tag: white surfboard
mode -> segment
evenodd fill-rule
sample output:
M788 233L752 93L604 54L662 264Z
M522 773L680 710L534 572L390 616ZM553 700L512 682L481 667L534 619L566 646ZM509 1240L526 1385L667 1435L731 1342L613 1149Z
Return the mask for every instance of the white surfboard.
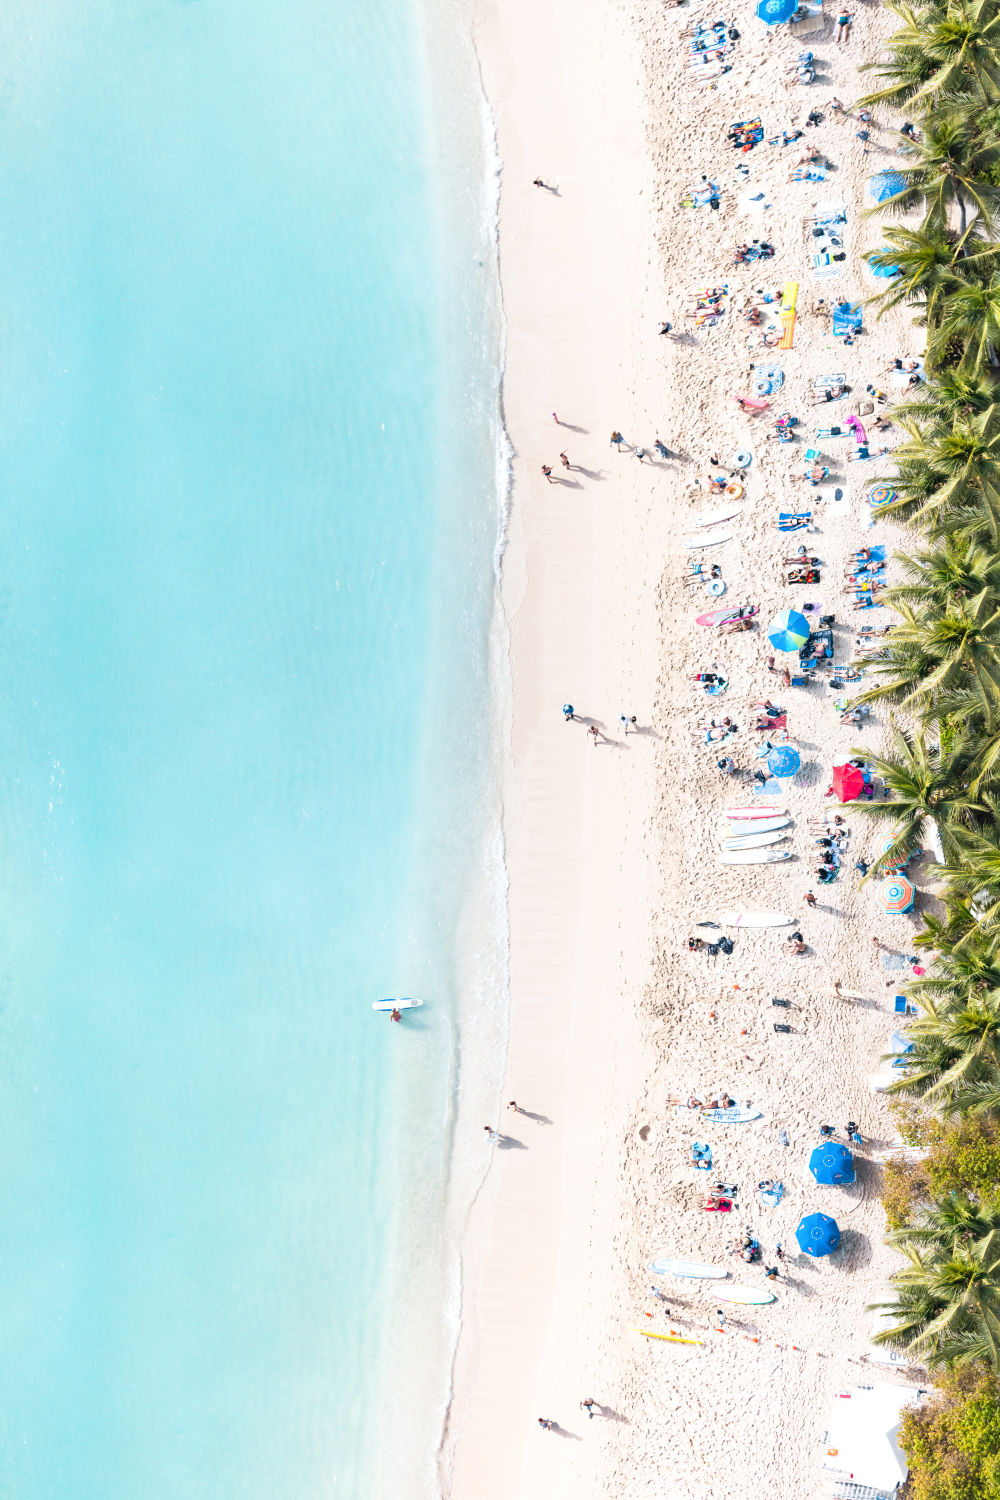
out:
M758 804L752 807L729 808L725 810L725 817L731 820L740 821L746 821L770 818L777 816L788 816L785 810Z
M753 1288L734 1286L713 1290L713 1295L720 1301L731 1303L747 1305L762 1305L773 1303L776 1299L775 1293L763 1288Z
M728 823L723 832L728 837L746 837L751 835L769 832L782 828L790 826L791 818L786 814L777 813L770 817L753 820L734 820Z
M717 530L707 530L701 535L685 538L684 546L688 548L698 548L712 546L727 542L732 539L732 532L724 529Z
M702 1279L725 1279L729 1274L727 1270L706 1264L689 1262L667 1258L660 1258L650 1261L648 1268L652 1274Z
M788 836L782 829L763 832L757 832L736 837L724 837L721 845L724 850L735 851L756 849L782 841Z
M698 515L693 523L698 527L712 527L728 521L740 515L744 508L743 503L733 503L714 512Z
M738 926L750 928L791 925L795 919L792 915L767 910L763 911L732 911L724 913L718 919L718 926Z
M720 863L732 865L741 865L775 863L789 859L791 855L790 851L781 851L770 849L741 849L721 852L718 857Z
M390 1011L397 1009L401 1011L422 1006L424 1002L420 999L409 997L401 997L396 999L391 998L383 999L372 1002L372 1010L377 1011Z

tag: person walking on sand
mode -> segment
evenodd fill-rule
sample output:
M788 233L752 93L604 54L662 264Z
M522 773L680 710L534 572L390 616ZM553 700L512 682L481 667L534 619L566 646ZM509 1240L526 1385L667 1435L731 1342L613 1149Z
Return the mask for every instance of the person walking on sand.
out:
M565 452L560 452L559 457L563 467L569 471L572 467L567 455Z
M610 444L616 446L620 452L624 440L622 435L618 430L613 430L610 439Z
M637 447L634 451L637 458L641 463L647 456L647 450L643 447Z
M630 726L637 726L637 720L635 715L628 717L623 713L619 715L619 722L624 726L624 733L627 737L630 731Z
M588 735L592 738L592 742L595 747L597 747L600 736L600 731L596 725L591 725L588 729Z
M485 1134L486 1132L491 1143L498 1143L501 1138L500 1133L494 1128L488 1125L483 1126Z
M560 421L555 410L551 414L553 420L556 425L561 425Z
M549 483L553 483L552 476L552 471L551 466L543 464L541 468L543 474Z
M724 1329L725 1325L725 1314L723 1309L716 1309L716 1317L720 1331Z
M550 1419L539 1417L537 1420L539 1426L545 1430L550 1431L554 1430L558 1425L554 1419Z
M520 1115L526 1112L518 1105L516 1101L512 1100L507 1103L508 1110L512 1110Z
M842 11L838 14L837 23L836 41L838 44L848 40L853 17L853 13Z
M657 436L654 440L654 448L660 457L666 459L670 457L670 451Z
M580 1402L580 1409L585 1410L591 1420L595 1414L595 1409L598 1405L592 1398L588 1398Z
M803 899L810 908L815 908L817 904L817 899L812 891L808 890L805 894Z
M574 707L572 704L567 703L562 706L562 711L564 715L564 721L568 722L576 718Z

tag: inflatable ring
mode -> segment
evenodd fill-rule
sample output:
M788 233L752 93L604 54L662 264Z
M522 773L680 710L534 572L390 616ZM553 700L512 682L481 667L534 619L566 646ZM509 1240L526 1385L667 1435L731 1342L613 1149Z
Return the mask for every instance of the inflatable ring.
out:
M720 579L712 579L707 582L705 586L706 592L713 597L720 597L726 592L727 586L724 580Z
M753 456L751 450L739 450L733 455L732 466L738 469L746 469L752 462Z
M735 481L730 481L726 486L724 492L729 499L738 499L744 495L744 487L739 483Z

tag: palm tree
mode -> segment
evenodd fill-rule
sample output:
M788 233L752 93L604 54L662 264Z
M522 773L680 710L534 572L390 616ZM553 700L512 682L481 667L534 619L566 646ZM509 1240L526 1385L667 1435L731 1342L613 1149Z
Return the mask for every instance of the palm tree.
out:
M952 1191L922 1208L912 1223L892 1230L890 1236L893 1246L913 1245L924 1248L946 1245L952 1247L993 1234L1000 1245L1000 1197L993 1195L980 1202L965 1192Z
M937 311L943 298L970 278L990 274L1000 261L1000 249L970 232L963 238L934 219L915 229L893 224L882 231L886 246L868 254L866 258L873 269L897 270L899 274L891 279L883 289L867 300L879 306L878 318L895 306L903 304L920 306L923 310L919 322L934 325Z
M945 536L937 546L924 549L911 555L896 554L908 581L892 586L883 596L885 603L894 607L900 601L919 611L944 611L951 601L977 601L986 593L996 597L1000 592L1000 557L978 543L956 535Z
M926 204L927 215L941 225L948 225L953 208L958 211L960 235L965 235L971 214L978 215L980 229L987 233L992 231L1000 204L1000 190L992 179L1000 158L1000 142L985 137L979 127L975 111L964 106L927 116L922 139L906 146L907 158L896 167L906 186L867 212L903 213Z
M962 1091L985 1082L994 1085L1000 1084L1000 990L990 990L975 1000L964 1003L954 1001L928 1002L920 1015L909 1024L907 1035L914 1049L906 1058L915 1057L920 1084L919 1092L925 1100L943 1099L945 1106L956 1104ZM899 1092L915 1092L911 1087Z
M945 288L939 301L940 314L928 345L927 362L929 369L941 364L955 364L962 370L974 371L986 365L995 368L1000 364L997 351L1000 346L1000 273L994 272L986 281L967 281L956 278Z
M875 1342L902 1349L934 1368L984 1361L995 1371L1000 1367L1000 1247L993 1232L955 1248L946 1243L922 1249L912 1245L900 1247L910 1263L891 1277L896 1301L874 1305L873 1310L885 1311L898 1319L895 1326L875 1335Z
M892 825L892 844L875 864L876 873L904 862L922 841L925 820L934 819L944 854L949 861L960 856L963 830L977 827L977 820L989 812L988 805L971 796L966 785L970 749L960 737L946 754L920 734L896 727L890 751L880 755L856 750L870 761L891 794L891 800L869 803L860 809L869 818Z
M885 44L890 54L889 60L865 65L862 71L873 71L888 84L859 102L866 104L880 103L926 105L975 90L986 104L1000 99L1000 17L992 0L952 0L948 5L928 7L919 14L906 5L888 4L904 21L904 26L890 36Z
M907 423L907 430L914 431L919 423L925 423L939 433L950 429L956 422L987 416L990 427L996 414L990 415L1000 399L1000 383L995 373L988 370L969 372L947 367L935 372L934 383L919 386L904 404L894 408L895 413Z
M909 438L894 450L893 457L898 469L896 484L902 495L892 508L901 511L910 520L936 531L960 529L966 536L982 536L1000 551L1000 406L990 406L986 411L944 427L934 424L924 429L904 417L899 422Z
M941 694L959 693L978 704L981 712L1000 714L1000 600L987 589L971 600L954 599L936 611L916 612L897 592L893 604L902 622L894 627L888 659L871 662L867 672L882 679L858 696L858 702L890 701L925 714L937 714L937 699Z
M961 840L960 858L955 862L937 868L947 885L949 900L967 905L973 920L971 930L958 940L957 948L968 949L977 938L990 949L997 940L1000 923L1000 839L994 824L970 833ZM993 967L990 963L988 984L1000 986L1000 976L993 978ZM949 984L956 984L958 976L949 973ZM987 977L984 971L976 981L986 983ZM913 988L923 987L926 981L918 981ZM982 959L981 949L974 958Z

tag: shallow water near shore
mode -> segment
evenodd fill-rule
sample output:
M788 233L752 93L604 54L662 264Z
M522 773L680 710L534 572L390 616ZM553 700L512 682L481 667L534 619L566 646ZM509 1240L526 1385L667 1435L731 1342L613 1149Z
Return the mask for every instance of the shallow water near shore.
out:
M1 19L0 189L7 208L0 231L0 650L5 710L0 719L0 1056L0 1179L5 1231L0 1257L0 1479L18 1500L434 1494L434 1449L457 1313L454 1248L484 1149L455 1150L456 1121L494 1094L505 985L502 852L496 839L495 749L503 668L496 623L498 322L479 98L465 43L442 12L455 87L448 117L434 116L427 19L416 9L314 0L16 4ZM397 1028L369 1010L372 998L408 991L429 1003ZM387 1394L409 1393L387 1421Z

